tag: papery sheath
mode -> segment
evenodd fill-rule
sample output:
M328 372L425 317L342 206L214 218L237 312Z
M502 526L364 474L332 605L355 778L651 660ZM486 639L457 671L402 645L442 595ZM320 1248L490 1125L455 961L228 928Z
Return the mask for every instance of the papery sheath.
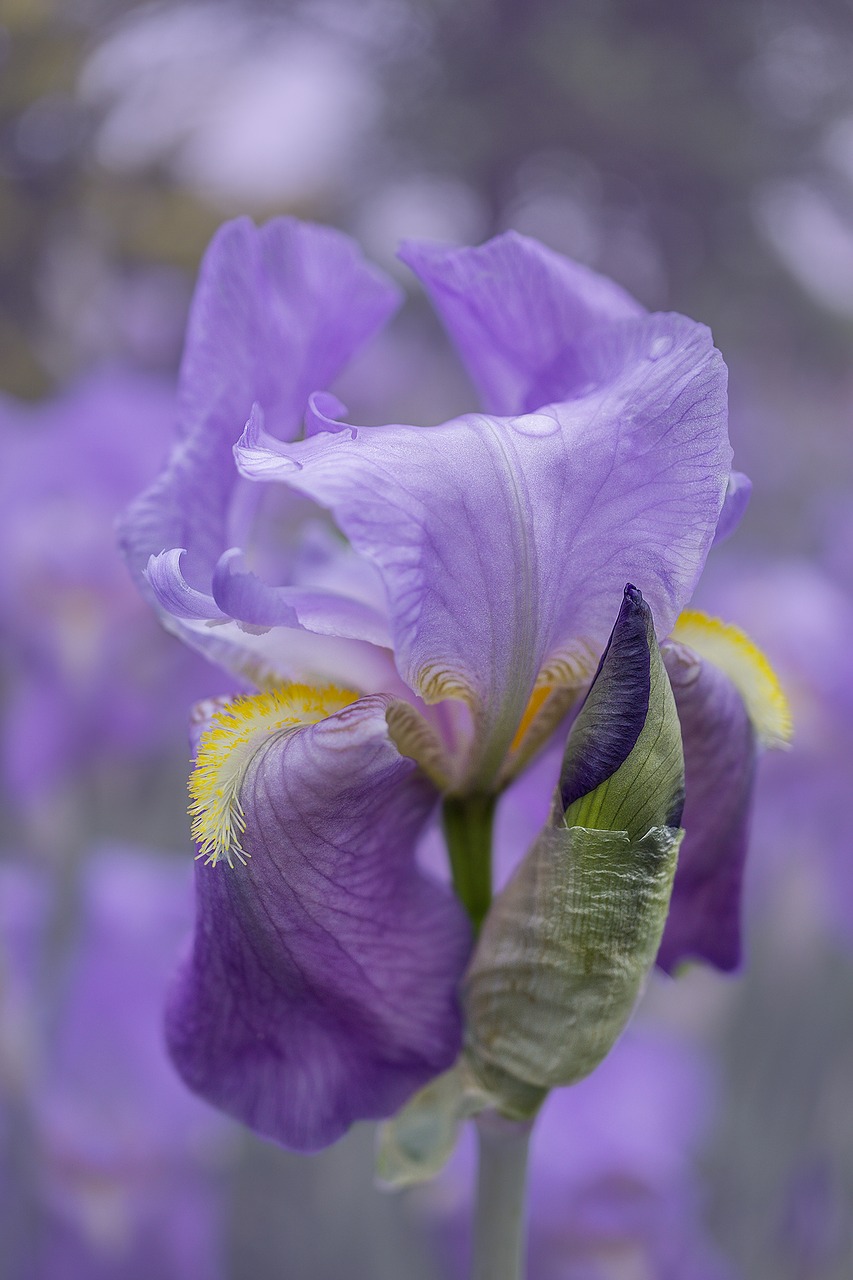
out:
M718 1253L705 1222L703 1187L694 1163L715 1117L712 1064L692 1045L635 1025L594 1073L571 1088L555 1090L545 1101L532 1133L529 1175L529 1275L538 1280L610 1280L618 1275L652 1277L656 1280L733 1280L734 1273ZM470 1273L465 1221L470 1210L475 1160L473 1133L466 1131L444 1174L414 1194L411 1201L441 1246L442 1274L456 1280Z

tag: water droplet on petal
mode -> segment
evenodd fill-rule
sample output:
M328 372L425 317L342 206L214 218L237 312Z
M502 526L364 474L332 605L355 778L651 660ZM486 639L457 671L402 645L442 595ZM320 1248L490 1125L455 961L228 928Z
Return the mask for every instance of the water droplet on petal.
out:
M654 338L650 345L649 352L649 359L655 361L667 355L671 352L673 345L673 339L669 336L661 336Z
M520 416L512 419L513 429L521 435L536 437L544 437L552 435L559 430L559 423L555 417L549 414L532 413Z

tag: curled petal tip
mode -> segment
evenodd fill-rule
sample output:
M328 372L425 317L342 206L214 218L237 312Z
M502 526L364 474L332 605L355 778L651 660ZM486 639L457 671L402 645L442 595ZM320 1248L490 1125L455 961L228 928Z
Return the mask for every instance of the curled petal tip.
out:
M335 432L346 429L345 419L347 415L347 407L331 392L316 391L309 398L305 421L305 434L307 438L322 432Z
M224 616L210 595L196 589L185 578L181 562L187 554L186 548L172 548L150 556L143 573L161 609L174 618L195 621L221 621Z
M793 733L793 724L789 702L777 675L767 657L744 631L735 625L697 611L686 611L680 615L672 634L672 640L698 654L700 658L712 663L728 677L740 694L760 744L765 747L784 747L790 743Z
M728 479L722 506L712 544L717 545L729 538L738 527L749 505L753 486L751 480L744 473L732 471Z

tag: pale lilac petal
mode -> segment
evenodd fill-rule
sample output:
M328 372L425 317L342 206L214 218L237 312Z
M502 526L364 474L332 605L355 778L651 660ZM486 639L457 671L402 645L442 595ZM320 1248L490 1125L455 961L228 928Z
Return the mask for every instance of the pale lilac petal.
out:
M280 217L259 230L246 218L225 225L215 237L204 259L190 318L186 349L181 371L181 436L165 472L128 512L122 525L122 541L129 564L143 588L150 557L186 547L180 573L187 590L177 589L177 603L192 611L177 612L175 628L190 644L239 671L241 645L227 645L207 628L194 626L220 556L231 547L244 547L260 495L239 479L231 451L255 403L262 404L268 428L281 438L292 438L300 428L310 392L331 382L355 351L383 323L398 302L398 290L364 260L351 240L335 230ZM153 596L169 617L170 591ZM247 642L247 661L258 661L257 647ZM214 605L207 620L219 620L222 612Z
M727 486L723 505L714 538L714 545L723 542L735 532L744 516L752 494L752 482L744 473L732 471Z
M174 1060L189 1087L263 1134L297 1149L315 1149L335 1140L356 1120L390 1115L417 1088L454 1061L462 1033L455 989L471 947L467 920L452 894L429 879L415 865L414 848L436 799L430 784L387 738L384 698L367 699L322 722L277 738L254 758L240 794L247 824L242 846L252 858L244 868L200 865L197 872L197 919L193 950L174 990L168 1014L168 1036Z
M475 248L416 242L404 243L400 256L420 278L444 322L488 411L504 415L531 411L540 405L583 394L584 373L576 352L577 343L585 341L592 330L643 314L643 308L614 282L532 240L511 231Z
M685 805L682 822L686 834L681 846L668 919L656 963L670 973L682 960L701 959L726 972L737 967L741 958L741 889L748 837L757 748L755 735L742 698L734 685L720 669L679 644L664 644L663 655L672 686L682 728L685 763Z
M318 634L351 638L390 648L392 642L387 618L378 610L360 600L320 588L314 589L299 586L271 587L251 572L242 567L243 555L239 550L231 550L222 557L213 575L213 598L225 615L238 619L243 623L268 627L277 626L301 628Z
M501 796L495 820L493 850L493 887L496 894L507 884L527 851L548 821L560 775L570 724L579 709L580 700L532 763Z
M175 548L150 557L145 573L145 576L159 605L171 617L183 620L204 621L224 621L229 618L216 604L211 594L197 590L188 584L182 571L181 560L187 554L184 548Z
M332 393L319 391L311 394L305 416L305 429L304 433L306 437L325 431L345 430L347 426L340 420L346 417L347 407Z
M257 229L247 217L228 223L215 235L202 264L192 306L180 379L181 421L184 435L214 426L226 431L229 445L235 441L254 401L263 405L272 432L285 439L300 429L309 393L330 384L344 364L399 304L400 292L379 269L366 262L353 240L332 228L280 216Z
M593 390L583 398L510 420L470 415L427 430L403 426L342 429L288 445L274 440L254 422L235 451L241 469L249 478L279 480L328 507L355 548L375 564L385 584L397 663L402 679L428 702L459 696L473 703L480 719L479 741L495 760L504 757L541 668L550 665L559 684L565 670L594 663L607 639L626 581L637 583L652 609L659 635L666 635L695 586L715 530L732 459L726 431L725 368L705 328L678 316L653 316L615 326L606 342L592 342L580 352Z
M293 682L317 685L336 683L366 693L379 689L412 702L412 692L402 682L396 669L392 652L375 644L336 635L320 635L304 629L253 628L234 621L215 623L188 620L179 624L182 638L206 654L210 660L235 673L234 682L238 688L248 690Z
M384 614L369 605L329 592L295 588L271 589L250 574L234 571L235 551L223 556L213 576L213 595L190 588L181 570L182 549L151 557L146 576L173 629L179 619L181 638L236 675L242 689L260 683L298 681L319 682L338 681L368 691L379 688L406 697L411 696L397 674L390 648L390 638ZM275 625L294 629L284 638L272 629Z

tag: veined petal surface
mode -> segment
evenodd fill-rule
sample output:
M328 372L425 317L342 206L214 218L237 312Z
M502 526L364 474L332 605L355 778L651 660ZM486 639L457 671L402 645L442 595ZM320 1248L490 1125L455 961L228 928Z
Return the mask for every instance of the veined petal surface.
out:
M322 432L292 444L282 444L252 425L234 451L242 473L257 480L277 479L329 508L354 547L375 564L384 580L397 665L403 680L427 702L458 696L474 707L480 756L474 767L480 781L490 777L510 745L543 667L554 685L590 679L627 580L638 584L653 611L660 634L667 634L696 583L714 534L729 474L731 456L726 427L725 368L705 328L676 315L658 315L614 324L605 341L591 339L577 349L588 392L579 398L511 419L471 414L431 429L398 425Z
M683 959L702 959L726 972L736 968L741 960L741 890L749 833L750 809L757 755L756 736L740 694L723 671L684 647L666 644L663 653L681 723L685 763L685 807L682 822L685 829L666 926L656 964L670 973Z
M246 826L242 846L249 860L244 867L198 865L197 914L193 949L176 983L167 1017L168 1040L177 1067L190 1088L264 1135L299 1150L317 1149L337 1139L355 1120L388 1116L415 1090L452 1063L460 1046L461 1028L456 989L470 949L469 925L454 896L416 868L414 847L435 803L435 791L411 761L401 756L389 740L385 720L386 698L367 698L322 721L271 738L249 764L240 795Z
M737 968L741 959L741 890L748 843L756 760L761 746L783 746L792 736L788 702L766 657L740 629L692 610L682 615L662 651L674 693L682 731L685 762L684 837L672 894L671 907L657 961L660 967L670 972L682 959L703 959L725 972Z
M487 411L502 415L524 413L552 401L573 398L583 387L584 374L575 349L594 331L612 322L642 316L644 308L614 282L512 230L478 247L453 247L429 242L405 242L399 255L421 280L456 346Z

